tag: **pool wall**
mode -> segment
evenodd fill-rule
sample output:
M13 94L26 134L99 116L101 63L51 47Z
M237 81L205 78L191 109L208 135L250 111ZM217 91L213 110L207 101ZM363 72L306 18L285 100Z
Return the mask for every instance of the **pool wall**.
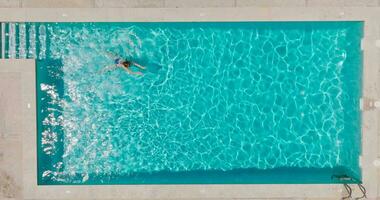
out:
M117 174L105 175L89 174L90 179L83 184L177 184L222 184L230 183L234 184L261 183L265 184L302 183L351 183L360 182L361 176L358 161L360 150L360 142L352 142L360 140L360 115L359 99L361 95L361 60L360 41L356 35L361 34L363 26L358 22L315 22L304 25L308 27L315 23L317 28L344 28L351 27L347 37L353 39L348 52L349 58L342 68L344 91L348 91L343 98L342 105L352 105L353 109L346 109L344 115L349 118L345 120L344 130L338 136L346 152L341 152L341 165L333 168L277 168L266 170L252 168L223 171L200 171L174 172L137 173L130 175L124 175L119 178ZM61 68L63 65L61 60L39 60L50 55L49 51L43 54L41 49L49 49L48 41L49 36L46 31L40 31L47 28L49 24L43 23L33 23L23 24L7 23L5 27L6 33L19 32L22 25L27 30L34 29L35 37L32 41L36 41L32 51L28 50L24 51L34 53L22 56L18 47L22 36L11 39L12 34L7 34L6 42L5 48L6 58L13 57L37 57L36 66L37 109L38 115L37 119L38 143L38 183L42 185L57 184L81 184L81 174L77 174L70 183L48 178L52 176L45 172L55 173L56 169L55 163L63 163L62 169L65 165L61 158L63 154L63 142L64 138L63 131L57 126L44 125L44 119L49 115L54 115L54 118L58 119L63 108L49 106L49 102L53 101L50 96L43 92L42 85L53 86L59 98L63 96L64 91ZM49 134L45 135L45 131L57 133L57 145L44 145L50 148L56 148L53 152L54 156L47 155L43 150L41 142L49 141ZM277 28L287 29L304 27L303 23L277 23L271 24ZM180 27L188 27L209 25L219 27L213 23L201 23L196 25L191 23L181 23ZM349 176L351 180L340 180L335 177ZM272 25L269 23L256 23L256 26ZM27 39L26 46L31 48L31 43ZM249 23L236 23L246 27ZM178 27L178 23L168 23L174 25ZM75 27L81 24L70 24ZM164 27L169 24L160 24Z

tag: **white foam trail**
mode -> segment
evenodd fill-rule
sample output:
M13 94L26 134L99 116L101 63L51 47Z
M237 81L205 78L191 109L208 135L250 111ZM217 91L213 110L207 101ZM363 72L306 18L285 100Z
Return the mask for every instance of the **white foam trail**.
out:
M35 25L31 25L29 31L29 44L28 57L31 58L36 58L36 32Z
M40 51L38 57L41 58L45 58L46 56L46 27L44 25L40 25L39 30L39 37Z
M10 23L9 26L9 39L8 37L9 43L8 42L9 46L9 50L8 54L9 58L16 58L16 44L15 29L16 31L15 25L14 23Z
M26 25L24 24L20 24L19 27L19 52L18 50L19 54L19 58L26 58Z

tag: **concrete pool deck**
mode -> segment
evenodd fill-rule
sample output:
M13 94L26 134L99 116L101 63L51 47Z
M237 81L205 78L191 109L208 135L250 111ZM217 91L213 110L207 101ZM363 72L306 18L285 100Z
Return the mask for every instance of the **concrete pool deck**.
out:
M37 186L36 169L36 126L34 60L0 60L0 199L146 199L338 199L345 195L342 185L176 185L131 185L79 186ZM366 22L362 44L364 58L363 69L363 99L379 99L380 57L380 7L374 7L311 7L248 7L230 8L223 8L87 8L83 9L65 8L48 9L44 8L0 8L0 22L20 22L55 21L59 22L92 21L102 22L119 21L304 21L358 20ZM375 199L380 197L380 167L375 166L376 159L380 160L379 127L380 114L377 110L370 109L363 111L362 128L362 157L361 162L363 173L363 181L369 199ZM360 197L358 189L354 187L354 197Z

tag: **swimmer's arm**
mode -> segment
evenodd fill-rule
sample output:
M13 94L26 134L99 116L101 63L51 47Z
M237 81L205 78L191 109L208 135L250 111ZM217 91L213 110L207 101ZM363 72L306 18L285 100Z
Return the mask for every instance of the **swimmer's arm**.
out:
M142 73L140 72L134 72L128 68L124 68L128 73L134 75L132 74L138 75L142 75Z
M145 69L147 68L135 62L133 62L131 63L141 69Z

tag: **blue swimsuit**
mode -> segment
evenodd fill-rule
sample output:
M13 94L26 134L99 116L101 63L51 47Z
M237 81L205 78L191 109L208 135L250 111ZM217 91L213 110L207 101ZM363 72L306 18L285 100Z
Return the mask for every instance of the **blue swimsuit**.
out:
M121 59L122 58L118 58L114 60L115 65L116 64L119 64Z

